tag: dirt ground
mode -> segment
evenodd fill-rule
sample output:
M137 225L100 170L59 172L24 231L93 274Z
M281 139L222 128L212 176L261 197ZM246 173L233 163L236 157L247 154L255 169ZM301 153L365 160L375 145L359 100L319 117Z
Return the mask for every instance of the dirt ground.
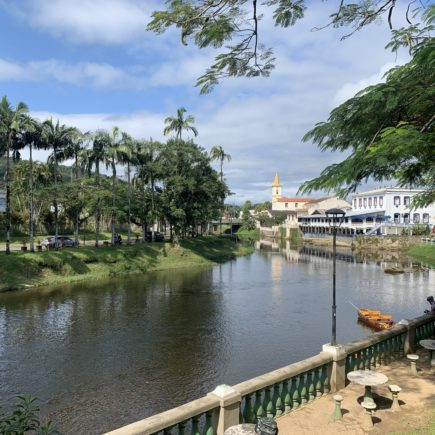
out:
M389 380L385 385L373 387L373 395L377 408L372 418L374 425L371 434L396 434L435 435L435 368L430 367L429 352L423 349L417 352L420 357L417 365L419 375L415 377L410 374L410 362L405 358L387 365L375 369L387 376ZM343 397L342 405L343 419L338 421L333 420L332 415L335 404L332 393L317 399L300 409L278 418L279 435L288 435L295 434L326 435L343 434L358 435L367 433L362 426L364 410L360 404L363 398L364 387L352 383L338 393ZM402 390L399 395L400 411L391 411L392 398L387 386L391 383L400 386Z

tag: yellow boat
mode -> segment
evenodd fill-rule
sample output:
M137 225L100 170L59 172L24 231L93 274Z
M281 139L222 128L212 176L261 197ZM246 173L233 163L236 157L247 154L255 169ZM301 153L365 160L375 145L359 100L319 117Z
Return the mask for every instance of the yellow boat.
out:
M374 329L379 330L383 330L391 328L395 323L392 319L392 315L382 315L380 310L370 310L363 308L358 310L358 319L363 323Z

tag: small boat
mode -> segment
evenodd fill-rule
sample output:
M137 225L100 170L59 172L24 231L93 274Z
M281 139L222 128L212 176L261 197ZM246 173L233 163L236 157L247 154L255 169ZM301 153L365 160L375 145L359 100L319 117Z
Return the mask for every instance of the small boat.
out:
M383 330L391 328L395 323L392 319L392 315L382 315L380 310L369 310L365 308L361 308L363 309L358 309L358 319L363 323L372 328L376 330Z

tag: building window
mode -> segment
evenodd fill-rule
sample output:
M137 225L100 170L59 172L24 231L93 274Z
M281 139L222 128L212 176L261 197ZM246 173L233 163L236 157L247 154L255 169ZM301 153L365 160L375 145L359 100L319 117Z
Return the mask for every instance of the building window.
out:
M427 213L423 213L423 223L429 223L429 214Z
M362 206L362 198L359 198L359 208L363 207Z
M278 195L279 194L279 190L277 188L276 190L276 194Z
M364 203L364 207L368 206L367 205L367 198L365 198L363 199Z
M357 206L357 200L355 199L354 198L353 203L354 208L358 207Z
M372 199L371 196L368 200L368 204L370 208L372 205Z
M394 196L394 205L396 206L400 206L400 196Z
M376 208L377 205L377 199L379 198L375 197L373 199L373 203Z
M381 195L379 198L379 204L382 208L383 204L383 198Z
M285 208L288 208L288 203L285 203Z
M415 223L419 223L420 221L420 214L418 213L414 213L413 216L413 222Z
M298 203L295 203L295 208L298 208Z
M410 198L409 196L405 196L404 199L404 205L410 205Z
M410 223L410 217L409 213L405 213L404 215L403 213L403 222L406 223Z
M399 213L395 213L394 216L394 222L396 223L400 223L400 215Z

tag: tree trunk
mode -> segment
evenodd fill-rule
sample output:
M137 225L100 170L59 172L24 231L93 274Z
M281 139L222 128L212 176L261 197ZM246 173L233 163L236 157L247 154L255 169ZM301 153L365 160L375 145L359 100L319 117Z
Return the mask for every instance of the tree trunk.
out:
M79 247L79 210L77 210L76 213L74 227L74 235L75 247ZM77 181L79 177L78 162L78 156L79 155L75 154L75 180Z
M154 179L152 173L150 178L151 182L151 199L152 217L152 228L151 226L152 237L151 239L153 243L155 240L155 234L154 227L155 223L154 206Z
M13 133L10 133L7 144L6 165L6 255L10 255L10 233L11 225L10 204L10 143L12 139L11 134Z
M33 147L31 142L29 145L29 161L30 165L29 182L29 246L30 252L34 252L34 234L33 211L33 164L32 151Z
M99 243L100 222L100 208L99 187L99 162L96 162L96 167L97 187L97 192L98 198L97 196L96 216L96 234L95 247L99 248L98 247Z
M128 245L130 245L131 241L131 189L130 170L130 162L127 162L127 171L128 191Z
M54 204L54 209L55 231L55 250L58 250L59 244L58 238L59 234L58 221L58 209L57 194L58 196L57 187L57 162L56 149L54 146L54 184L55 188L54 191L55 195Z
M115 197L116 191L115 193L116 186L115 188L116 178L116 171L115 162L113 158L112 161L112 202L111 223L111 227L112 239L111 243L113 247L115 244Z

